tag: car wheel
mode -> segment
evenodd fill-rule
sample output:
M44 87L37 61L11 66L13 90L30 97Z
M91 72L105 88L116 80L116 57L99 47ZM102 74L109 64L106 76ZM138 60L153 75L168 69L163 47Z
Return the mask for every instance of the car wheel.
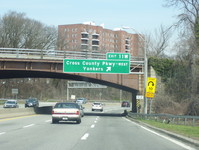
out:
M53 124L58 123L58 120L53 118L52 117L52 122Z
M82 123L81 122L81 119L79 119L75 122L78 124Z

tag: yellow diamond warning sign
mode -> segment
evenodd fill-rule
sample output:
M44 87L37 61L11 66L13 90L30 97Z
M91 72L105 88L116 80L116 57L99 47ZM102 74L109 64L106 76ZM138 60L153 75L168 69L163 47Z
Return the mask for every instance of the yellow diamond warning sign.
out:
M148 77L146 91L146 97L153 98L155 93L156 87L156 78L154 78Z

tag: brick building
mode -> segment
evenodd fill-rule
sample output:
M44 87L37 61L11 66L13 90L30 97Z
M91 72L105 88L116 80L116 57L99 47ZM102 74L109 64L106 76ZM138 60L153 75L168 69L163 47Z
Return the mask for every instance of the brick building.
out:
M96 53L117 52L127 53L131 53L132 56L143 56L143 50L142 46L143 41L138 34L132 34L120 29L113 30L107 29L106 29L102 26L96 26L96 25L92 23L86 24L79 24L59 25L58 28L58 38L59 36L58 45L58 49L70 51L70 50L75 51L87 52Z

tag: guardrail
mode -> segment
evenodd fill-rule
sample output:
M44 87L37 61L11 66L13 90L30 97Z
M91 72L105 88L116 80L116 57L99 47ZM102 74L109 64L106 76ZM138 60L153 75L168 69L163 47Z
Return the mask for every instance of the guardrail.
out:
M135 119L153 120L155 121L164 123L169 124L185 125L190 126L199 126L199 116L185 116L179 115L163 114L146 114L136 113L128 112L128 116Z
M34 49L30 49L12 48L0 48L0 57L15 58L25 58L42 59L51 59L60 60L65 58L72 59L104 59L105 57L105 55L104 54L96 53L78 52L76 51L68 51L56 50L52 50Z

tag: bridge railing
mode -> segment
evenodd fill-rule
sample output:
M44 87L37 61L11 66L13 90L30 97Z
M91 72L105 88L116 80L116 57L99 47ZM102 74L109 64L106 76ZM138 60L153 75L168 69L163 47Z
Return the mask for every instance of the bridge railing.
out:
M76 51L72 51L54 50L50 50L36 49L32 49L14 48L0 48L0 57L3 58L7 58L26 59L47 59L54 60L73 59L106 59L106 53L91 52L83 51L85 52ZM130 59L131 67L131 73L136 74L143 74L144 62L144 58L142 57L131 56L131 61ZM141 72L137 72L137 70L138 67Z
M164 114L148 114L136 113L128 112L128 116L135 119L152 120L159 122L161 122L167 124L171 124L184 125L195 126L199 126L199 116L186 116L180 115Z
M59 60L67 58L70 59L104 59L107 57L105 56L107 55L98 53L84 52L70 51L54 50L50 50L34 49L30 49L12 48L0 48L0 57L13 58L24 58L41 59L50 59Z
M71 59L106 59L106 53L101 53L95 52L97 53L92 52L88 52L72 51L54 50L49 50L35 49L31 49L13 48L0 48L0 57L21 58L26 58L50 59L62 59L66 58ZM144 58L142 57L138 57L132 56L131 59L132 62L139 63L143 62Z

